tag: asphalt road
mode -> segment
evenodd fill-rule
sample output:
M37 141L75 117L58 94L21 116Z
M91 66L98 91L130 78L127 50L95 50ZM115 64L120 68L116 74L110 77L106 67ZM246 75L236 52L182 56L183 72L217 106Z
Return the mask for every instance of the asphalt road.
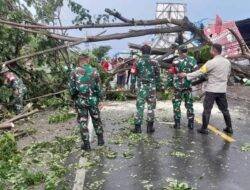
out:
M241 150L242 146L246 143L250 143L250 103L244 100L240 100L229 99L229 104L235 133L233 137L237 142L229 143L225 142L221 137L216 135L212 132L208 135L197 134L196 129L192 132L186 128L185 110L182 106L183 116L182 128L176 131L172 126L172 111L171 102L159 102L157 108L156 114L157 120L155 124L156 128L156 132L152 135L145 134L146 127L144 125L143 135L139 137L131 136L128 132L134 110L134 102L118 103L107 103L102 115L105 125L106 148L101 149L95 146L96 142L92 143L93 151L88 155L84 155L88 160L86 169L83 181L84 185L83 189L126 190L157 189L162 189L168 186L169 179L175 179L181 182L185 182L194 188L204 190L246 190L250 189L250 182L249 178L250 170L250 152L245 152ZM221 130L225 125L222 115L215 106L213 110L210 123ZM195 103L196 116L200 118L202 110L202 103ZM68 178L73 184L75 175L71 174ZM73 156L72 162L78 162L79 156ZM199 128L198 123L195 128Z

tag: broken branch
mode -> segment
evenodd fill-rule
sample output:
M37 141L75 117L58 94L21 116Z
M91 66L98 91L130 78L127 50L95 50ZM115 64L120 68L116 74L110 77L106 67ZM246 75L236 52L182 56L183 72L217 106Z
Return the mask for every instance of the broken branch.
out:
M72 42L65 45L59 46L49 49L31 54L23 56L4 62L0 63L3 64L8 64L19 61L23 59L24 59L40 55L66 48L78 45L82 43L91 42L97 42L102 41L115 40L127 38L143 36L148 35L166 33L172 33L184 31L189 30L186 28L180 27L178 26L174 26L176 27L168 28L157 28L140 30L136 30L130 31L126 33L119 33L107 35L105 35L99 36L101 35L94 36L90 36L75 42Z
M0 19L0 23L4 25L6 25L14 29L22 30L22 31L30 33L43 35L56 39L61 40L75 42L73 41L78 41L80 38L73 37L61 35L53 33L47 32L49 31L44 31L28 29L26 27L20 26L21 24L16 23L8 21L3 21L5 20Z
M11 119L4 122L0 124L0 126L10 124L8 123L13 123L17 121L27 117L36 113L40 111L37 109L36 109L32 111L24 114L20 114L16 116Z
M117 11L113 11L110 9L105 9L105 13L106 12L111 15L120 20L126 23L133 23L133 20L130 20L124 17Z
M167 19L163 19L145 20L133 20L133 22L123 23L115 23L95 24L89 24L81 25L61 26L50 26L46 25L30 24L24 24L8 21L1 19L0 18L0 23L8 25L10 25L18 27L34 29L41 29L46 30L44 29L63 30L77 29L98 28L105 28L120 27L145 26L160 25L169 24L173 24L181 26L185 25L184 24L183 20L179 20L171 19L172 20Z

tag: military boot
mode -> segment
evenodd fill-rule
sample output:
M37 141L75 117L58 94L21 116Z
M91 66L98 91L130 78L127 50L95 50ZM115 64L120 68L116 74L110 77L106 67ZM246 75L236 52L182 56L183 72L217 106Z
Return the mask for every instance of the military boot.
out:
M135 128L132 130L130 131L133 133L142 133L141 129L141 125L135 125Z
M210 114L203 114L202 117L202 127L199 129L197 131L202 134L208 134L209 133L207 127L209 123Z
M227 127L222 130L226 133L233 134L233 130L234 129Z
M180 120L179 119L175 119L174 129L175 128L176 129L180 129Z
M192 130L194 129L194 118L192 118L188 120L188 128Z
M198 131L198 132L202 134L208 134L209 133L207 128L200 127L202 128L196 130Z
M154 125L153 127L154 123L155 122L148 122L147 125L147 133L151 133L155 132Z
M99 134L97 135L98 141L98 146L103 146L105 144L103 136L103 134Z
M81 149L87 151L91 150L90 144L89 140L84 140L82 146L81 144Z
M227 114L222 114L224 115L224 119L226 124L226 128L223 129L224 132L231 134L233 134L232 123L231 122L231 118L229 114L230 113L225 113Z

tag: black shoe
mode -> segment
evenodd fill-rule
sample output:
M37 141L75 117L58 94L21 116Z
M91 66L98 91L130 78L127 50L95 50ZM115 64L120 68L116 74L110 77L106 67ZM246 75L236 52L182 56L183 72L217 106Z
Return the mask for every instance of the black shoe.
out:
M154 125L153 127L154 122L148 122L147 125L147 133L151 133L155 132Z
M99 134L98 136L97 134L98 140L98 146L103 146L105 144L103 136L103 134Z
M180 129L181 128L180 125L180 120L175 120L174 128L176 129Z
M189 119L188 122L188 128L192 130L194 129L194 119Z
M200 129L197 129L198 132L202 134L208 134L209 132L207 131L209 130L201 127Z
M233 134L233 130L234 129L227 127L222 130L226 133Z
M132 130L130 131L133 133L142 133L141 129L141 125L135 125L135 128Z
M89 141L84 141L82 145L81 144L81 149L86 151L90 151L91 150L90 143Z

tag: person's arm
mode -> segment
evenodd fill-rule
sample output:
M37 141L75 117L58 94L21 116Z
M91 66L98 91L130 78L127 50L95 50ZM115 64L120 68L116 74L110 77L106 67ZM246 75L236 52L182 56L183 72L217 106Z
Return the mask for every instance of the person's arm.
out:
M70 77L68 85L69 87L69 91L72 99L75 100L77 97L78 92L76 86L76 78L75 73L73 70L70 74Z
M210 72L213 68L213 63L210 61L209 61L206 63L199 69L198 70L191 73L186 74L186 76L188 80L192 80L199 77L200 76L204 74L206 74Z
M96 70L94 72L94 79L95 81L93 91L94 89L94 93L93 93L94 95L97 99L98 105L99 103L99 102L103 100L103 95L101 85L101 81L99 72Z
M14 79L10 81L10 85L13 90L13 95L15 96L19 96L19 92L18 88L19 90L18 80L16 79Z

